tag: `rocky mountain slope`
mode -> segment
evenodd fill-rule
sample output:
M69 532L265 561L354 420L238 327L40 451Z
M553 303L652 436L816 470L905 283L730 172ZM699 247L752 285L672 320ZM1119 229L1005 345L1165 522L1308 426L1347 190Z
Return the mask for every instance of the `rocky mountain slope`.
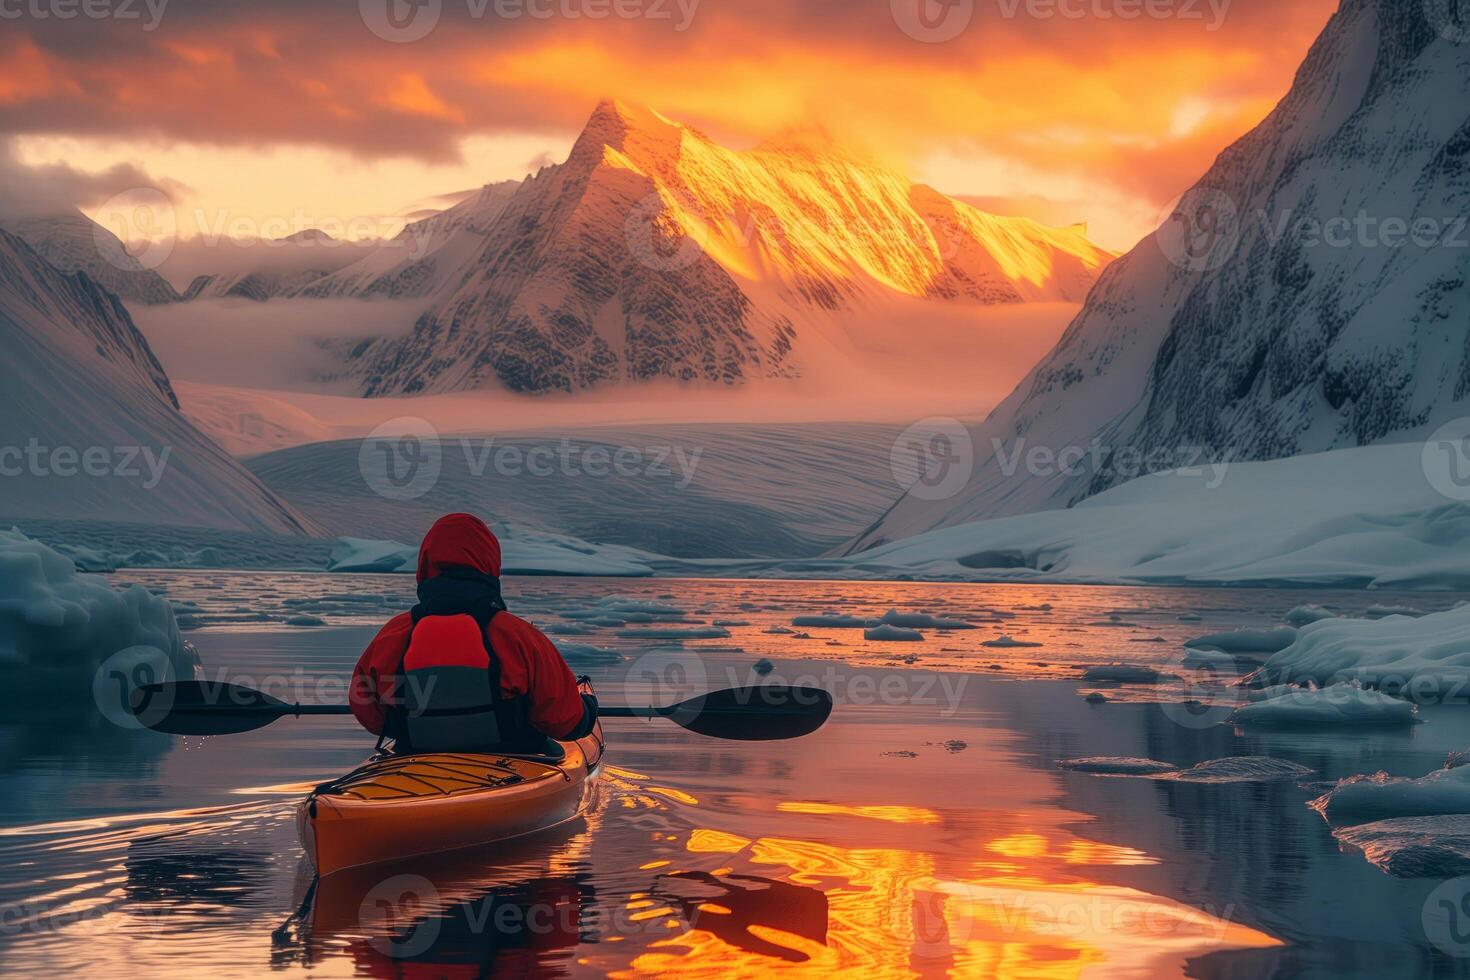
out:
M1449 416L1470 392L1470 166L1470 46L1452 24L1435 22L1432 4L1345 0L1305 59L1288 94L1258 127L1224 151L1153 235L1107 269L1057 346L972 433L974 471L965 487L946 500L913 491L851 546L858 550L946 525L1067 505L1145 472L1216 460L1262 460L1380 441Z
M606 101L598 106L565 162L545 169L479 204L486 212L498 207L473 255L455 270L443 295L429 282L443 282L437 260L431 277L414 265L372 283L387 295L434 295L411 335L352 347L347 368L368 395L452 391L491 385L532 392L579 389L602 383L656 379L717 382L800 373L804 363L843 349L842 317L877 310L897 300L988 303L1080 299L1111 255L1089 242L1082 227L1052 229L1026 219L996 217L944 196L825 139L799 135L737 152L649 110ZM345 284L349 269L331 279Z
M508 180L485 185L479 192L438 213L408 225L400 233L354 263L295 289L293 294L311 298L344 297L402 299L417 298L454 290L464 281L489 232L521 182Z
M65 215L23 218L6 223L7 229L24 240L45 260L67 273L82 271L93 281L125 300L149 304L173 302L180 298L175 289L157 272L142 265L112 233L81 213L75 212Z
M0 229L0 336L6 352L0 371L0 518L116 522L287 534L320 534L320 528L285 504L230 456L186 421L166 375L119 299L82 272L65 273L50 264L18 237Z

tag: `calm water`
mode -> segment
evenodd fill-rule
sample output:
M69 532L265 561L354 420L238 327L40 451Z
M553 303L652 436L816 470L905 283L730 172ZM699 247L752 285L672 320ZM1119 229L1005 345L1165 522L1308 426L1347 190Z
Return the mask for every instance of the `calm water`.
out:
M1148 756L1183 765L1234 754L1267 754L1300 762L1327 778L1382 769L1415 776L1438 767L1448 749L1470 747L1470 722L1461 708L1428 708L1429 723L1405 733L1248 735L1180 712L1175 681L1094 705L1079 698L1078 665L1111 662L1177 664L1184 640L1205 632L1270 623L1305 600L1352 612L1378 602L1442 609L1460 597L1342 593L802 582L518 579L507 588L512 607L558 634L607 702L671 699L683 690L745 682L757 657L772 660L775 678L823 683L838 699L832 722L818 734L790 743L716 743L659 722L610 722L608 765L586 817L535 839L437 860L331 876L313 889L294 834L293 806L311 785L356 765L372 740L342 719L287 720L247 736L184 740L116 728L90 703L63 709L24 708L0 721L0 971L244 977L272 972L409 976L664 974L763 975L779 970L895 976L1404 976L1452 974L1465 963L1433 948L1420 921L1434 881L1393 879L1338 847L1297 783L1196 785L1059 772L1057 759L1100 754ZM344 677L378 621L407 601L412 583L402 577L143 572L117 575L165 591L184 611L209 676L224 676L303 700L339 700ZM973 622L975 630L927 630L921 643L870 643L859 630L791 627L792 617L816 612L879 615L891 608ZM717 620L730 635L696 640L623 633L710 629ZM590 615L595 600L617 594L624 612ZM985 646L1002 635L1038 646ZM285 626L303 615L326 626Z

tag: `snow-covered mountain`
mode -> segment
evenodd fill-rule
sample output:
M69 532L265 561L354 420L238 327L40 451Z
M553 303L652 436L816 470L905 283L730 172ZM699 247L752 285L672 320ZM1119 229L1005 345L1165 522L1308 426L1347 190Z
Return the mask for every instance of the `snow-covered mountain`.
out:
M397 235L352 264L297 288L294 295L316 298L346 297L404 299L423 297L454 290L465 280L493 225L521 182L509 180L489 184L451 207L408 225Z
M6 351L0 373L0 518L117 522L288 534L320 534L320 528L291 509L223 450L185 421L167 376L118 297L97 284L85 272L63 273L17 237L0 229L0 338Z
M261 302L280 297L289 297L376 251L378 244L340 240L319 229L307 229L279 239L192 239L184 242L165 269L177 274L183 268L204 268L209 271L194 275L181 298L185 301L197 299L247 299Z
M1049 228L1028 219L996 217L949 198L823 138L796 135L742 151L727 150L699 132L649 111L609 101L598 106L564 163L545 168L512 188L493 185L472 206L490 219L473 255L459 249L469 238L446 235L445 260L410 265L370 282L385 295L435 295L410 335L351 348L347 370L369 395L451 391L499 384L516 391L574 390L605 382L656 379L723 382L800 373L804 363L844 349L843 319L902 300L1001 302L1080 299L1111 255L1088 241L1083 227ZM361 296L365 280L350 268L330 279ZM304 294L323 295L324 282Z
M1430 21L1431 4L1344 0L1303 62L1288 94L1258 127L1224 151L1155 233L1107 269L1057 346L972 433L975 472L959 493L939 502L911 492L851 546L856 550L961 522L1065 506L1144 472L1212 460L1262 460L1373 442L1439 420L1470 394L1470 160L1470 48Z
M280 271L264 270L222 275L207 274L198 276L192 281L182 297L186 301L198 299L240 298L261 301L291 295L330 274L329 269L309 268L301 270Z
M149 304L174 302L180 298L175 289L157 272L142 265L112 233L81 213L74 212L62 215L24 218L6 222L5 227L25 241L45 260L67 273L82 271L92 280L125 300Z

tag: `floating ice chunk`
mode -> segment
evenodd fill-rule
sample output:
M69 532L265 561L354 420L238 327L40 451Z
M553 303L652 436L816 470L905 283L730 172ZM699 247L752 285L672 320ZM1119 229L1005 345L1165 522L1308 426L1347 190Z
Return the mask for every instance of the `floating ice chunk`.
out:
M1356 775L1338 781L1335 787L1310 804L1332 822L1356 821L1397 817L1463 813L1470 814L1470 767L1456 766L1437 770L1417 779L1393 776L1381 771L1372 775Z
M661 618L682 617L688 613L683 609L663 602L644 600L618 595L608 595L597 600L594 605L603 610L621 614L642 614Z
M1142 665L1117 664L1095 666L1087 668L1081 679L1085 681L1102 681L1122 683L1153 683L1171 675L1162 674L1154 668Z
M593 627L577 623L557 623L544 627L544 632L553 635L575 636L580 635L588 635L596 632Z
M14 530L0 533L0 671L16 670L9 684L53 674L91 675L110 656L131 647L149 647L160 651L164 662L180 679L193 676L196 659L188 653L169 602L136 585L117 592L98 576L79 573L72 560ZM79 696L90 697L89 687L75 686Z
M1470 681L1470 604L1416 618L1394 616L1373 620L1339 618L1319 621L1302 627L1295 642L1268 658L1259 675L1269 682L1310 680L1323 685L1342 680L1357 680L1367 685L1392 689L1410 687L1416 700L1448 696Z
M1292 627L1300 627L1313 622L1336 617L1335 613L1319 605L1313 604L1304 604L1295 607L1286 614L1283 621Z
M569 665L575 667L615 664L620 662L625 658L617 651L589 644L573 642L556 643L557 648Z
M1186 782L1217 783L1257 782L1299 778L1312 774L1313 770L1289 761L1263 756L1239 756L1208 760L1186 769L1157 760L1128 757L1101 756L1060 761L1058 765L1062 768L1105 775L1127 775Z
M877 622L872 619L867 619L844 614L823 614L819 615L802 615L792 618L792 625L799 627L828 628L867 628Z
M1246 700L1250 702L1257 702L1270 700L1285 695L1300 692L1303 688L1289 684L1281 684L1257 689L1248 689L1246 693Z
M985 647L1000 648L1030 648L1039 647L1043 645L1037 642L1018 640L1008 635L1003 635L991 640L983 641L980 645Z
M670 640L727 638L731 635L728 630L720 627L689 627L683 628L671 627L667 628L646 627L642 628L631 628L619 630L616 635L622 638L637 639L666 639Z
M1178 767L1168 763L1152 759L1128 757L1103 756L1059 760L1057 764L1060 768L1077 771L1105 775L1151 775L1176 772Z
M1171 779L1188 782L1222 783L1255 782L1303 778L1314 774L1314 770L1290 761L1263 756L1234 756L1206 761L1172 775Z
M332 572L355 573L389 573L403 571L415 571L417 563L417 548L394 541L339 536L329 555L327 570Z
M923 634L917 630L885 623L864 631L864 639L875 641L895 641L904 642L921 641L925 638Z
M1371 619L1379 619L1394 616L1419 617L1425 615L1424 611L1413 607L1402 605L1374 604L1366 608L1363 613L1364 617Z
M964 621L933 616L922 612L901 612L895 609L891 609L878 619L880 623L903 628L916 629L966 630L976 628L974 624Z
M1408 726L1418 723L1417 706L1409 702L1347 682L1315 690L1301 690L1242 706L1231 715L1230 720L1236 724L1284 727L1317 726L1366 727Z
M1408 878L1453 878L1470 874L1470 815L1436 815L1394 818L1358 825L1335 828L1333 833L1338 842L1360 849L1368 861L1390 875Z
M1297 631L1294 627L1285 626L1269 629L1246 629L1205 635L1185 642L1186 648L1214 650L1227 653L1274 653L1287 647L1297 639Z

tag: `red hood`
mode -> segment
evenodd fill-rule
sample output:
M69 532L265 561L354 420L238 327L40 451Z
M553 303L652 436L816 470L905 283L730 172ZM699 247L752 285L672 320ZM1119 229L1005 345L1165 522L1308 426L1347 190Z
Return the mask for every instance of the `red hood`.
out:
M424 537L419 553L416 578L419 582L435 577L447 566L469 567L486 574L499 577L501 569L501 548L498 539L483 521L471 514L456 513L446 515L437 520Z

